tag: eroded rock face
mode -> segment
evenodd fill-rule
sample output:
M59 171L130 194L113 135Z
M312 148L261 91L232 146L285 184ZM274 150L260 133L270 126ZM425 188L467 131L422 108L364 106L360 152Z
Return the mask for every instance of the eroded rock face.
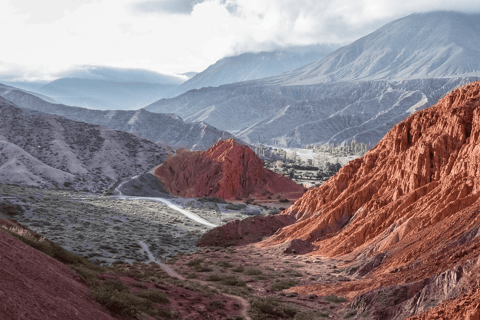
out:
M241 220L234 220L222 226L213 229L207 232L196 244L197 247L210 246L229 246L244 245L260 241L265 237L271 236L273 234L278 230L294 222L294 218L290 216L280 215L274 216L259 216L251 217Z
M241 145L232 139L217 142L217 143L205 152L195 152L182 149L177 151L176 155L167 159L162 165L156 168L154 175L161 180L166 189L174 196L188 197L192 198L213 197L224 199L229 199L253 197L269 193L274 194L303 194L303 187L287 178L264 168L262 160L247 146Z
M398 124L366 155L349 163L327 182L318 188L310 190L283 214L294 216L299 220L262 244L266 246L281 243L290 239L303 239L320 245L319 253L331 255L345 254L359 248L369 248L370 253L385 251L413 234L439 223L448 217L477 202L479 196L480 174L480 82L475 82L455 90L440 100L435 106L418 112Z

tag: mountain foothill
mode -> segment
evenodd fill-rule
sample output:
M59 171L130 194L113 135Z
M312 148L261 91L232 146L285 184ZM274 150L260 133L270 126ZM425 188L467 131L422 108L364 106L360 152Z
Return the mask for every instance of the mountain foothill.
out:
M11 275L0 290L0 317L46 319L55 316L70 319L480 319L480 15L444 11L413 14L390 23L342 48L319 47L282 56L277 69L273 62L278 53L249 54L223 59L176 87L178 96L165 97L137 110L97 110L59 104L44 93L0 85L0 188L34 193L15 200L14 193L0 201L0 270ZM44 189L71 193L80 199L83 206L101 203L101 210L135 206L132 214L139 219L129 225L142 235L155 233L155 238L125 244L125 252L142 255L143 263L117 261L108 266L97 265L71 252L66 241L56 244L34 230L15 221L15 216L26 215L35 201L35 191ZM311 144L339 146L353 141L374 147L365 154L350 161L322 185L308 188L266 168L264 162L252 149L258 143L272 147L300 148ZM178 214L153 230L148 219L138 213L157 215L208 211L211 217L255 211L253 216L243 219L224 219L214 224ZM114 246L123 224L135 220L122 214L110 228L107 223L114 218L101 216L101 225L95 232L105 235L110 242L102 243L102 250L118 253ZM154 251L162 240L169 245L196 237L196 249L156 262L148 248ZM257 68L261 74L250 78L241 76ZM88 236L84 226L76 236ZM152 203L162 197L163 204L156 207ZM34 260L45 268L35 268ZM268 60L260 69L259 61Z

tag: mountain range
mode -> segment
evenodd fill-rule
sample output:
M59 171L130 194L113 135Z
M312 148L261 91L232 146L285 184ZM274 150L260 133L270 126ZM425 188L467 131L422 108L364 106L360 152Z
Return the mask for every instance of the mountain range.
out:
M267 51L255 53L245 53L235 56L226 57L218 61L182 84L172 92L172 96L178 95L193 89L199 89L205 87L215 87L226 84L252 80L278 75L286 71L300 67L319 59L339 47L334 45L313 45L309 46L289 47L274 51Z
M144 108L153 112L174 112L188 122L204 121L220 129L228 130L246 142L295 147L316 143L330 143L339 144L353 140L374 145L397 123L415 111L435 104L439 98L456 87L480 78L480 51L479 14L467 14L452 12L432 12L423 14L414 14L392 22L374 32L307 65L278 76L189 91L175 98L160 100Z
M167 154L166 149L150 141L128 133L112 130L106 127L74 121L55 115L46 114L31 110L20 108L0 96L0 183L42 187L72 188L76 190L97 191L106 189L121 179L146 172L165 160Z
M219 130L203 122L187 123L175 114L161 114L149 112L143 109L137 110L96 110L50 103L28 92L10 86L0 85L0 96L14 103L19 107L49 114L59 115L68 119L104 126L114 130L118 130L136 134L145 139L166 144L175 149L180 148L184 148L196 150L206 150L214 144L220 139L226 139L234 137L224 130Z

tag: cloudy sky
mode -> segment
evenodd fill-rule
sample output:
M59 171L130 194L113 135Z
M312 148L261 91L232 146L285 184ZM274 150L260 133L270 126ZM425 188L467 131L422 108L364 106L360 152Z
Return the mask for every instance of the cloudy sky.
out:
M337 43L346 44L373 31L388 22L415 12L424 12L434 10L455 10L465 12L480 12L480 2L476 0L404 0L400 1L372 0L0 0L0 38L2 43L0 57L0 79L36 79L60 76L75 67L89 65L101 65L124 68L141 68L169 74L203 70L211 64L225 56L251 51L269 50L285 46L325 43Z

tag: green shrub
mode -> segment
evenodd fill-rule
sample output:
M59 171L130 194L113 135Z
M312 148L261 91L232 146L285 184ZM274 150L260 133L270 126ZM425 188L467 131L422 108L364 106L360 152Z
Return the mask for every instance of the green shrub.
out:
M230 268L234 266L227 261L219 261L217 264L218 266L226 268Z
M211 310L210 311L214 310L223 309L225 305L222 301L214 300L215 301L211 301L207 306L207 310Z
M341 303L346 301L346 299L345 298L334 295L330 295L325 297L325 300L332 303Z
M270 287L271 290L274 291L279 291L290 288L297 285L298 283L298 281L292 279L289 279L285 280L277 280L272 283Z
M221 279L221 283L224 285L233 286L246 286L246 282L239 279L236 276L232 275L230 276L226 276Z
M222 276L221 278L220 276L215 274L212 274L208 276L204 279L207 281L220 281L222 280Z
M126 286L119 281L105 281L105 282L92 287L90 289L97 302L105 306L111 313L124 316L134 317L140 313L144 312L150 314L153 312L153 305L152 301L137 296L130 292Z
M232 270L232 271L240 273L244 272L245 268L243 266L239 266L233 269Z
M193 266L192 267L199 265L201 265L201 263L205 260L203 259L195 259L190 261L186 264L189 266Z
M144 290L136 294L140 297L147 299L155 303L161 303L165 304L169 303L168 295L164 292L160 292L152 290Z
M255 268L250 268L245 270L244 274L249 275L261 275L264 273L260 270Z

